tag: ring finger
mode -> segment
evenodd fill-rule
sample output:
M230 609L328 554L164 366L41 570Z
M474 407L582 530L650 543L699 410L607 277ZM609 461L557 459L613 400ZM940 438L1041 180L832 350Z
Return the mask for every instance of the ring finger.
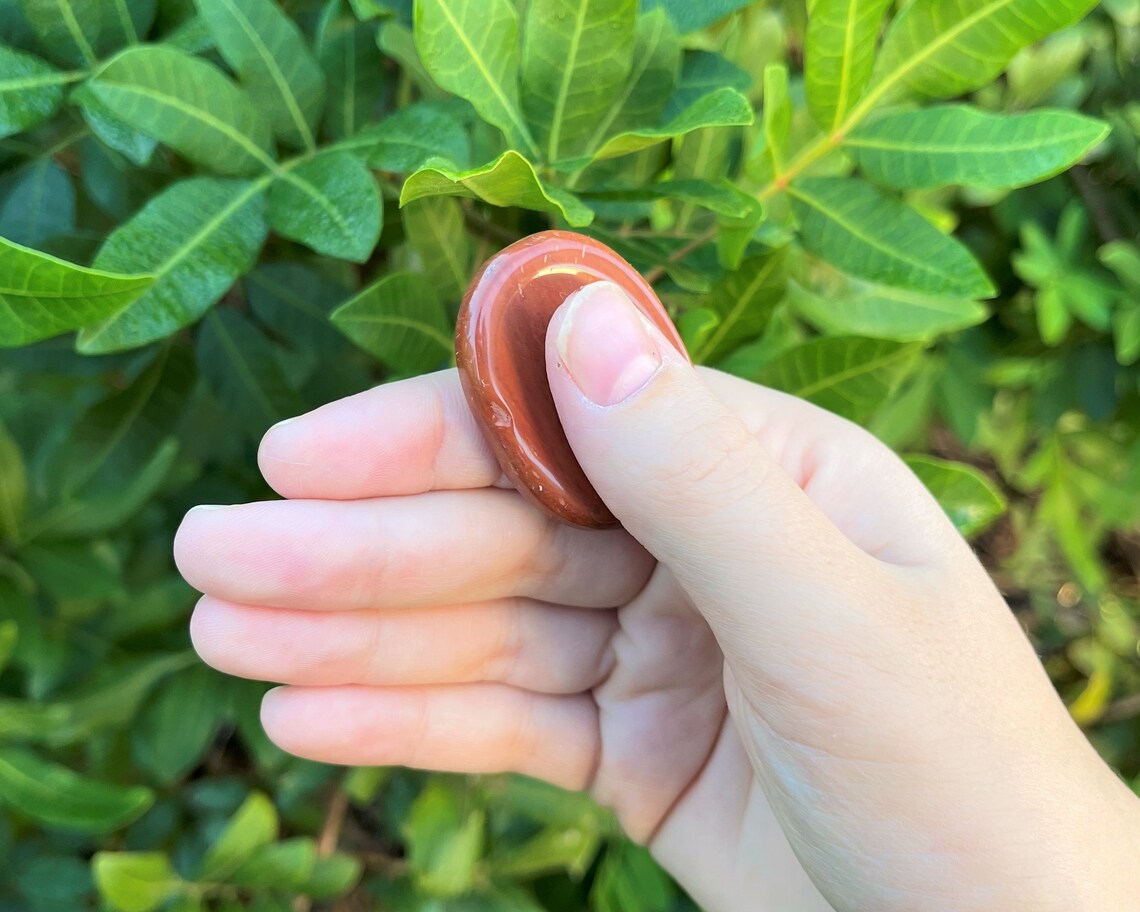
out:
M546 694L572 694L590 690L606 678L613 660L609 642L618 625L613 613L559 607L525 599L505 599L473 605L447 606L392 613L365 611L329 613L238 605L206 596L199 601L190 624L194 646L206 662L221 671L243 677L304 686L360 685L393 686L495 682Z

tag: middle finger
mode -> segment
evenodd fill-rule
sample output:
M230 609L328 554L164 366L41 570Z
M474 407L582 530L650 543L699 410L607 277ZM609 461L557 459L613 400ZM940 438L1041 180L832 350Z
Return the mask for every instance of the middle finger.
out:
M395 609L466 603L518 596L577 607L604 608L621 606L640 590L653 566L652 558L625 532L580 530L546 518L511 490L481 489L355 501L277 501L189 511L175 539L175 559L185 579L199 591L230 601L253 605L328 610Z

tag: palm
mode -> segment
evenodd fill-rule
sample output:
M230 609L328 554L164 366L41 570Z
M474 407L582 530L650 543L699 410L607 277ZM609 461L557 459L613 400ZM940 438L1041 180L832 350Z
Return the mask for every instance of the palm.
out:
M175 552L186 579L205 593L192 624L196 644L205 659L226 672L290 684L268 700L262 717L271 736L288 750L316 759L348 764L397 764L475 772L514 770L591 793L616 813L631 836L646 841L701 902L719 909L793 903L796 909L827 908L796 862L757 783L727 707L739 705L720 647L670 575L625 533L570 530L542 517L504 484L462 400L453 372L383 388L336 403L267 438L261 464L269 482L291 500L190 514L179 534ZM805 455L768 408L765 429L787 464Z

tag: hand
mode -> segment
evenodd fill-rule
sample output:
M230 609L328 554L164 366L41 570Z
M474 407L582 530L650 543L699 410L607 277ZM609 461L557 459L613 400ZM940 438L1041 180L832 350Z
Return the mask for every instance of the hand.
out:
M884 447L856 426L795 399L712 371L692 369L607 285L582 291L555 315L547 345L552 390L575 453L625 531L584 532L547 520L507 487L470 417L453 371L384 386L273 428L263 441L259 460L266 479L287 501L191 511L179 532L174 551L185 578L205 593L191 621L195 645L207 662L228 673L286 683L265 699L262 722L277 744L304 757L346 764L397 764L467 772L517 771L594 794L710 910L817 910L841 910L1124 909L1140 888L1138 802L1103 764L1069 718L1019 628L969 549L916 478Z

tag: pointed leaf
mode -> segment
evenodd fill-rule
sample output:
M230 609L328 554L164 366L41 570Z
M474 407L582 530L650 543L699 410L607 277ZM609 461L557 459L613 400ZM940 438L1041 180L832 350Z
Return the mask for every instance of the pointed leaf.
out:
M278 815L273 803L261 792L252 792L230 819L222 833L210 848L203 861L201 879L208 880L222 880L261 847L272 843L278 836Z
M14 542L18 540L27 504L28 483L26 467L18 445L0 421L0 542L5 540Z
M319 857L306 882L301 889L304 894L314 899L332 899L349 891L360 879L362 871L361 863L353 856L342 853Z
M604 111L597 117L584 149L588 153L600 148L609 136L659 123L667 101L673 93L678 79L681 56L679 36L672 21L664 11L656 10L637 19L631 71L623 88L613 93Z
M1006 512L1008 504L1001 492L985 474L972 466L946 461L923 455L905 457L905 461L935 497L953 522L961 535L971 538L981 533Z
M111 108L92 91L89 85L82 85L71 94L69 101L78 107L85 121L93 133L101 142L125 156L136 165L144 166L150 162L158 143L156 139L130 126L116 116Z
M123 275L96 269L86 269L0 239L0 347L21 346L98 322L134 302L154 284L155 278L149 275Z
M83 832L101 833L120 828L140 817L154 801L154 794L148 789L136 786L119 786L87 779L66 767L48 762L29 750L11 747L0 749L0 802L47 826Z
M466 231L461 205L456 199L443 197L433 197L415 201L404 207L402 215L406 233L423 266L422 272L436 288L442 300L458 302L462 297L470 281L474 251Z
M516 152L508 151L489 164L465 171L455 169L449 163L429 166L411 175L405 183L401 192L401 205L429 196L458 196L480 199L494 206L523 208L536 211L557 213L573 226L580 227L590 224L594 213L576 197L568 192L543 185L530 162Z
M315 147L314 131L323 108L325 83L324 75L296 24L271 0L196 0L197 7L222 57L238 74L258 110L264 114L276 135L293 145L311 149Z
M0 186L0 235L12 242L27 246L36 246L53 237L74 232L76 224L76 191L70 175L51 158L45 156L7 174Z
M987 84L1004 70L1016 53L1051 34L1076 23L1097 4L1097 0L916 0L903 8L892 22L878 57L873 84L863 103L869 105L903 87L931 97L946 98L961 95Z
M754 116L748 100L735 89L721 88L699 99L665 124L652 128L643 128L625 132L609 139L596 155L595 159L605 159L630 154L650 147L658 143L707 128L733 126L747 126L753 122ZM567 168L583 164L576 161L565 163Z
M398 173L411 173L419 169L430 159L441 158L464 168L470 161L470 142L462 122L439 104L430 102L419 102L400 109L379 123L364 130L357 136L350 147L364 155L371 168Z
M210 313L205 320L197 350L199 372L225 410L256 435L279 421L304 411L303 403L288 384L275 347L255 326L235 311L222 308Z
M783 163L791 131L793 111L789 95L787 66L780 64L772 64L765 68L764 79L763 116L764 136L766 151L771 161L773 175L783 171Z
M359 158L343 151L328 151L317 155L294 168L286 169L270 188L268 199L268 217L271 228L283 236L302 242L318 253L355 262L364 262L369 258L379 239L381 229L382 205L375 179Z
M91 65L97 60L102 49L100 38L109 5L96 0L20 0L26 20L52 57L73 64Z
M850 178L801 178L789 190L805 248L846 272L876 282L931 294L983 298L994 296L995 288L970 252L953 238L945 235L908 206L886 196L869 184Z
M924 189L955 185L1002 189L1025 186L1054 176L1079 161L1108 135L1109 127L1101 121L1063 110L1041 110L1019 115L992 114L964 105L948 105L891 114L856 129L843 145L869 179L884 185L904 189Z
M308 837L298 837L268 844L257 849L232 872L226 878L229 883L248 889L278 889L299 890L315 869L317 858L317 847L315 841Z
M166 46L135 47L118 55L96 72L85 88L124 123L168 145L197 164L222 174L244 175L257 172L271 166L269 127L247 96L211 64Z
M422 373L437 367L449 359L453 351L452 329L444 309L433 288L423 276L414 273L398 272L389 274L345 303L332 314L331 320L348 338L390 367L408 373Z
M758 383L795 395L858 423L865 423L890 397L901 382L912 370L922 349L921 345L850 337L830 337L813 340L792 349L764 365L753 379Z
M843 122L851 108L860 98L871 78L879 32L891 0L816 0L810 12L805 47L806 96L810 109L818 124L826 130L834 130Z
M512 0L417 0L415 7L415 42L424 65L434 80L444 89L469 101L486 121L502 130L510 144L530 156L539 157L539 150L522 116L518 88L519 55L518 38L519 25L517 12Z
M167 856L161 852L97 852L92 861L94 879L102 896L116 912L153 912L167 899L178 891L181 881Z
M549 163L588 153L590 137L599 120L626 83L631 70L638 0L527 0L521 67L523 108Z
M797 313L815 327L831 335L854 335L898 341L925 341L981 323L989 316L989 309L974 300L930 296L904 289L867 283L834 273L830 280L822 280L812 291L794 282L790 285L790 302Z
M385 70L375 38L375 28L360 24L332 37L320 50L319 58L326 82L326 101L325 130L334 140L355 135L361 127L377 119L376 112L383 96L386 81Z
M133 722L130 733L132 754L139 766L164 785L173 783L197 765L228 710L224 696L221 676L210 668L199 666L172 676L161 684L156 695L149 699L138 719Z
M79 350L89 354L129 349L159 339L198 320L238 278L251 268L267 233L264 215L264 182L247 183L195 177L171 186L108 237L94 264L112 269L127 264L153 271L157 280L145 295L96 326L86 329L79 338Z
M786 290L786 256L782 251L746 260L740 268L724 277L707 296L706 304L719 318L716 326L693 353L694 361L702 364L715 362L746 342L756 339L762 334L776 307L783 298Z
M330 312L344 299L349 287L326 273L300 262L287 261L262 264L244 279L245 296L255 316L276 335L283 337L296 350L312 350L319 354L327 354L343 348L341 337L329 323Z
M31 128L51 117L63 102L63 86L79 78L78 74L58 72L37 57L8 47L0 46L0 138Z
M465 810L455 791L442 782L436 781L428 784L416 799L404 822L404 834L407 841L409 866L418 885L429 894L447 897L461 895L473 886L478 862L482 855L484 828L484 815L482 810Z

